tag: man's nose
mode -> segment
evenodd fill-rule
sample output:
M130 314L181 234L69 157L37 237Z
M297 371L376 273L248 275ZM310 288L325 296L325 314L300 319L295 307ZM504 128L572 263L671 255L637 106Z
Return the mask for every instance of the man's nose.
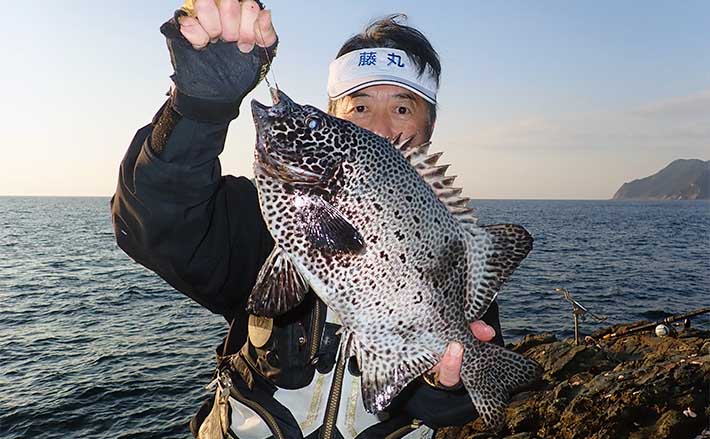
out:
M386 138L390 138L395 135L394 131L393 126L390 119L385 115L381 114L377 114L372 117L369 128L373 132L378 135Z

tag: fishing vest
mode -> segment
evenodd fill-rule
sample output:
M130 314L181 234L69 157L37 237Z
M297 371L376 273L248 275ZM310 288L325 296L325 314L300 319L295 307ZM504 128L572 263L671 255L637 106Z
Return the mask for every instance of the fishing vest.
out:
M222 435L204 433L197 438L232 437L243 439L290 439L300 437L310 439L413 438L430 439L435 432L419 422L407 420L403 425L393 423L386 413L374 415L365 411L361 394L359 371L354 358L344 358L339 355L339 319L313 294L306 297L313 303L303 305L307 312L281 320L249 316L248 341L238 353L218 358L219 371L211 386L215 390L214 407L204 424L212 423L221 427L203 425L199 430L207 431L211 428L222 431Z

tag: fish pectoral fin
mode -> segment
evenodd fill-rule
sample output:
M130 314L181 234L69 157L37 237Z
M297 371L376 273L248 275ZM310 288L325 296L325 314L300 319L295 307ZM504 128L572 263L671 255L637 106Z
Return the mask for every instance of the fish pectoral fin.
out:
M302 205L302 213L303 225L307 239L318 249L334 253L358 253L364 249L365 245L364 239L358 230L332 205L319 197L310 197L307 202Z
M391 357L379 356L359 346L353 337L349 351L355 353L361 373L361 385L364 408L370 413L375 413L383 411L401 391L411 382L432 368L439 359L433 354L426 353L415 356L408 356L392 355Z
M250 313L261 316L271 317L285 313L296 306L302 301L309 289L309 285L293 264L286 253L276 245L263 265L260 271L247 303L247 309Z
M466 318L469 322L481 319L495 298L503 285L531 250L533 243L533 238L522 226L511 224L496 224L487 226L466 225L465 229L469 232L469 239L467 243L467 258L468 274L467 291L464 302L464 310Z

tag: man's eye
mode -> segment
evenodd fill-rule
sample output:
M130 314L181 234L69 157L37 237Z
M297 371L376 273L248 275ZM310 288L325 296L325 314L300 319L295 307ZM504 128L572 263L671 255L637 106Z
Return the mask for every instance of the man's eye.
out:
M359 113L363 113L365 110L365 106L363 105L359 105L354 107L355 112Z
M403 114L401 115L407 114L410 112L409 108L401 106L396 108L398 109L397 110L398 114Z

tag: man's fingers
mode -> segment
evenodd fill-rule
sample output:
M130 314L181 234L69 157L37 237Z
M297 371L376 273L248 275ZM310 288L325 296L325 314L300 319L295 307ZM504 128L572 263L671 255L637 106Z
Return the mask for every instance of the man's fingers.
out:
M221 37L224 41L237 42L240 51L247 53L252 51L255 44L264 47L272 46L276 41L277 37L271 19L271 11L262 11L257 3L252 0L221 0L218 5L214 0L194 0L194 11L195 17L180 17L181 32L192 45L196 49L204 48L209 42Z
M474 337L481 341L488 342L494 339L496 333L495 329L484 322L479 320L473 322L469 325Z
M179 23L180 31L182 34L190 43L195 49L202 49L209 43L210 39L209 35L195 18L186 16L183 16L178 19Z
M229 42L233 42L238 41L240 32L241 14L241 6L239 0L222 0L219 6L219 10L221 22L222 34L222 40Z
M241 52L246 53L250 52L253 48L256 41L255 28L255 23L260 11L258 4L252 0L248 0L241 3L241 17L240 32L238 42L238 46Z
M222 30L219 10L213 0L195 0L195 8L196 16L201 26L207 33L211 40L215 39L221 36Z
M264 47L269 47L275 43L277 39L277 36L273 26L271 12L270 10L263 10L259 12L257 24L259 31L256 36L257 45Z
M440 384L447 387L454 387L460 382L460 373L463 357L463 348L458 342L451 342L448 346L446 351L439 365L438 376Z

